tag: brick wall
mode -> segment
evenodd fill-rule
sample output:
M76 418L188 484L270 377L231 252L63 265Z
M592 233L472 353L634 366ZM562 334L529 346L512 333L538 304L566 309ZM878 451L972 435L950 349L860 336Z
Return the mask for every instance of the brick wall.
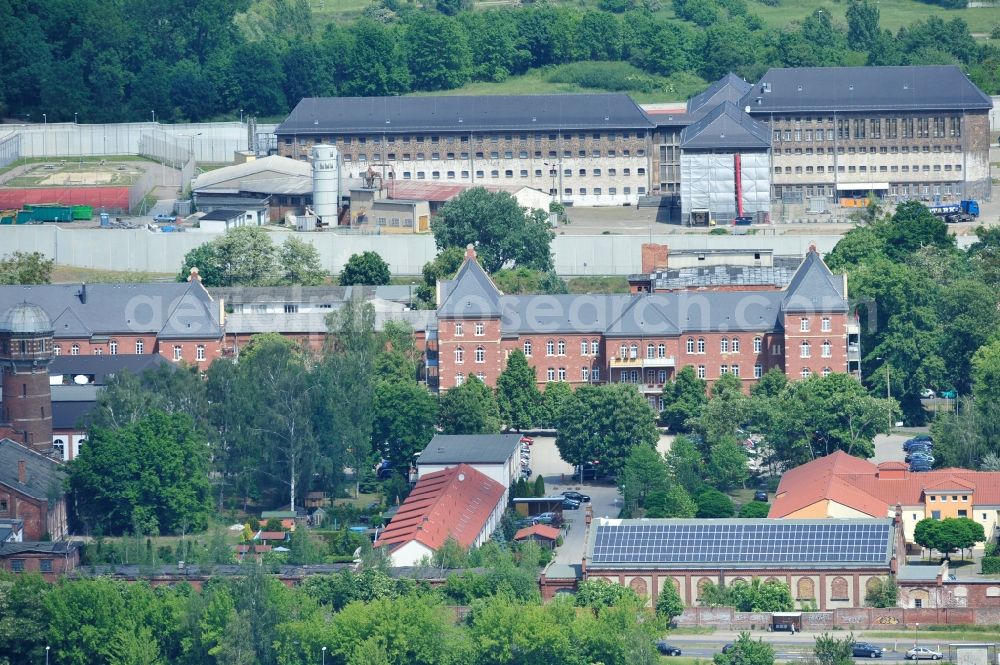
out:
M58 338L54 340L54 347L58 349L58 355L136 355L138 348L137 343L142 342L142 355L159 354L169 360L174 361L174 347L180 347L181 351L180 359L190 365L196 365L205 371L213 360L222 355L223 344L221 339L160 340L153 334L145 335L112 335L107 342L92 342L90 338ZM204 359L199 361L199 347L203 347Z
M19 561L21 568L20 573L40 573L45 580L51 583L57 581L62 575L75 571L79 564L79 549L74 549L69 555L34 552L26 552L8 556L0 559L0 568L13 572L15 566L14 562ZM49 569L43 572L43 560Z
M0 510L0 518L15 518L24 520L23 541L39 541L46 537L55 540L62 538L67 534L67 528L65 504L64 499L59 499L50 511L47 499L39 500L28 496L6 485L0 485L0 508L6 503L7 511Z

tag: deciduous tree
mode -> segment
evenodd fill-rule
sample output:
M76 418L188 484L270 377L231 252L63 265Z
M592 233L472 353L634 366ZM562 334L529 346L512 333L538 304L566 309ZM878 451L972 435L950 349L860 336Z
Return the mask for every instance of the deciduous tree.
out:
M515 349L508 358L506 367L497 379L496 394L501 420L505 427L519 431L535 426L539 419L539 412L542 406L541 394L538 390L534 367L530 365L521 350Z
M339 279L341 286L360 285L384 285L390 282L390 271L388 265L379 254L373 251L366 251L359 254L353 254L344 266Z
M499 409L493 391L475 376L471 376L461 385L450 389L442 396L440 406L440 423L444 434L490 434L499 433L501 424Z

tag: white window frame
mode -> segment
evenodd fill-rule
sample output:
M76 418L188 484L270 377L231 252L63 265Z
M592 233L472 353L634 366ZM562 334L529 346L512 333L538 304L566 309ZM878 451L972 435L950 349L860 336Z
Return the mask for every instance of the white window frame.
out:
M464 364L464 347L459 346L454 349L454 358L456 364Z
M485 349L481 346L477 346L475 350L475 361L477 364L481 364L485 363Z

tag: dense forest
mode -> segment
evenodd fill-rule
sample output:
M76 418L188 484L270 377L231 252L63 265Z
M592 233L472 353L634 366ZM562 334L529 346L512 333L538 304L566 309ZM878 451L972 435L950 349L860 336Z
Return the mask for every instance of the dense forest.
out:
M975 42L964 20L932 17L892 33L880 27L878 3L863 0L848 7L846 25L832 19L832 12L820 10L779 30L766 27L743 0L672 0L673 18L667 18L658 0L602 0L595 9L535 2L503 9L474 10L461 0L439 0L421 5L410 0L375 0L356 22L317 27L305 0L49 0L0 0L0 58L4 73L0 85L0 116L20 121L78 121L88 123L149 120L196 121L237 116L241 111L265 117L282 116L303 96L342 95L388 95L454 89L472 81L498 82L532 69L581 62L602 62L594 68L574 67L563 77L583 87L663 92L664 97L680 95L670 81L675 76L702 85L731 71L753 80L770 66L960 64L987 93L1000 92L1000 48Z

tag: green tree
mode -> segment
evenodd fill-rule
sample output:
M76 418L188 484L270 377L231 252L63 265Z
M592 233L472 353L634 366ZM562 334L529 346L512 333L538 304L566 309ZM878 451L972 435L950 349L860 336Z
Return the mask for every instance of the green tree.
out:
M657 599L655 609L658 616L665 618L668 622L672 622L684 612L684 605L677 589L671 581L667 580L663 586Z
M743 519L753 519L766 518L769 512L770 504L762 502L753 501L743 505L738 512L737 517Z
M548 224L548 214L542 211L527 211L507 192L490 192L482 188L473 188L464 192L444 205L431 225L438 249L475 245L479 259L486 271L494 273L512 262L515 266L544 271L552 270L552 261L550 245L554 235Z
M779 395L788 383L788 379L783 370L779 367L774 367L763 374L760 380L750 387L750 393L752 397L773 397Z
M14 665L18 663L37 662L44 658L45 634L48 622L46 607L46 597L52 586L36 573L12 574L0 571L0 655L0 664L5 665Z
M538 497L546 497L546 490L543 476L539 474L536 478L534 482L534 495Z
M846 12L848 27L847 41L851 49L861 51L869 51L878 39L880 34L880 14L878 4L874 4L867 0L855 0L848 8Z
M423 266L422 273L425 284L418 289L418 296L424 306L435 307L435 288L438 281L453 279L465 258L465 248L456 246L447 248L440 251L433 261L427 263Z
M681 485L673 484L665 492L659 491L650 494L646 500L646 518L690 518L695 517L698 510L698 506L687 491Z
M852 665L854 661L853 652L854 638L852 633L840 641L824 632L815 638L814 653L815 658L819 665Z
M649 446L634 446L631 451L622 468L622 478L623 509L629 513L633 513L636 509L645 508L648 497L658 492L665 492L669 489L670 481L669 469L663 457L653 448Z
M366 251L359 254L353 254L345 264L339 278L340 286L361 285L387 285L390 280L390 271L388 265L379 254L373 251Z
M0 285L17 285L50 284L52 270L55 263L53 259L47 259L41 252L31 252L31 253L16 251L11 254L0 256Z
M626 384L610 384L597 386L582 386L575 391L573 399L566 407L557 422L556 445L563 459L577 466L592 460L599 460L603 469L615 472L621 469L632 448L638 445L655 446L659 436L655 423L654 415L647 402L633 386Z
M222 236L213 241L217 253L218 263L222 273L223 286L265 286L275 283L278 278L278 255L270 234L261 227L253 226L242 226L228 231Z
M546 272L522 267L518 267L510 270L500 270L491 276L497 287L506 294L510 295L525 294L564 294L568 292L567 284L553 271Z
M686 365L677 375L669 390L665 387L663 397L666 405L661 414L661 422L673 431L677 432L688 431L688 422L699 415L707 400L706 393L706 382L696 376L694 368Z
M758 578L754 578L749 582L739 580L730 585L729 589L735 610L743 612L784 612L791 611L794 607L794 602L787 584L779 581L769 581L763 582Z
M734 648L727 654L718 653L713 656L714 665L774 665L775 660L773 648L761 639L753 641L748 632L741 632L739 637L734 643Z
M533 427L539 421L539 413L542 403L541 395L537 387L536 372L534 367L530 365L521 349L515 349L508 358L506 367L497 379L496 396L502 424L507 428L519 431Z
M470 376L463 384L447 391L440 399L440 422L443 434L492 434L499 433L501 424L499 409L493 391L475 376Z
M730 498L721 492L711 487L705 487L699 493L695 495L694 499L698 507L696 516L700 518L725 518L732 517L735 513L735 508Z
M213 242L208 242L194 248L186 254L179 273L175 279L179 282L185 282L189 280L192 268L197 268L199 277L203 285L210 287L225 286L225 277L216 246Z
M454 89L468 83L472 70L472 57L463 23L450 18L426 12L413 12L406 18L407 58L414 89L430 91Z
M983 411L996 404L1000 404L1000 340L996 340L978 349L972 357L972 390L977 408Z
M680 435L675 438L666 457L667 462L672 474L673 479L685 488L689 493L697 493L705 483L703 479L708 474L701 452L695 442L688 436Z
M575 603L577 607L586 607L591 609L596 613L603 608L612 607L625 603L637 604L641 600L633 589L627 586L608 581L602 578L598 578L579 582L575 596Z
M322 285L328 273L322 269L318 250L313 244L302 240L294 236L290 236L281 245L279 258L283 274L280 281L284 284L308 286Z
M733 438L728 437L712 445L709 458L709 476L719 489L726 490L739 486L743 487L749 475L749 470L746 449Z
M541 411L539 415L539 426L554 428L565 410L572 404L574 391L568 382L548 382L542 395Z
M438 400L423 386L413 381L379 381L375 388L375 398L373 408L373 438L377 447L397 470L405 471L413 461L414 454L422 450L433 438L438 417Z
M893 578L890 577L886 578L876 578L868 584L865 599L865 605L869 607L882 608L892 608L897 606L898 600L898 586Z
M133 530L143 533L180 533L193 530L203 530L207 525L209 486L208 475L209 469L208 450L204 436L195 426L190 416L153 411L137 421L117 429L95 428L88 433L88 443L69 467L68 480L80 518L91 528L99 527L103 533L122 533Z
M955 238L949 233L945 221L931 214L925 205L917 201L907 201L899 205L888 223L881 225L878 229L885 242L885 251L889 257L895 260L904 260L922 247L929 246L950 249L955 246Z

